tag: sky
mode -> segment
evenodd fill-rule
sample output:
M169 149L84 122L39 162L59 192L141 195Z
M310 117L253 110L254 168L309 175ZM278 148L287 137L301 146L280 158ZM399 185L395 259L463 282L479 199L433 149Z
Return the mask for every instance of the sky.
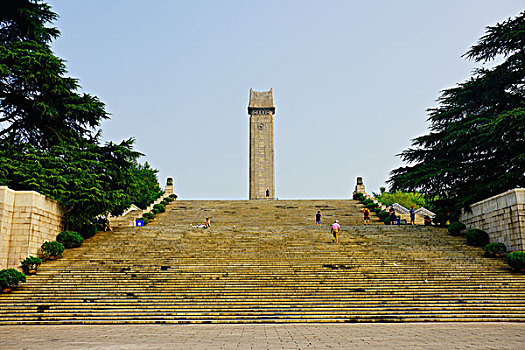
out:
M62 33L52 46L56 55L65 59L70 77L78 78L83 91L95 95L105 103L111 118L101 124L103 140L116 142L133 137L135 148L146 155L139 160L159 170L159 182L163 188L168 176L174 179L175 191L181 199L247 199L249 190L249 116L247 112L250 88L259 91L273 90L276 113L274 121L276 196L281 199L341 199L350 197L358 177L362 177L368 194L385 185L391 170L405 165L397 154L409 147L413 138L428 133L427 109L436 106L440 92L466 80L478 64L461 57L485 32L486 27L515 16L525 8L525 0L445 0L435 1L399 0L347 1L275 0L254 1L156 0L50 0L49 4L60 17L54 24Z

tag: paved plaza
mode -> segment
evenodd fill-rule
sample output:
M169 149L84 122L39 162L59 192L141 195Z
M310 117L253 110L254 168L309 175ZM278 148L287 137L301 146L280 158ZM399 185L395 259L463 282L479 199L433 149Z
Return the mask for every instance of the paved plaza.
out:
M393 323L337 324L324 323L320 324L214 324L160 325L106 325L0 326L0 350L28 349L175 349L390 349L525 349L525 323Z

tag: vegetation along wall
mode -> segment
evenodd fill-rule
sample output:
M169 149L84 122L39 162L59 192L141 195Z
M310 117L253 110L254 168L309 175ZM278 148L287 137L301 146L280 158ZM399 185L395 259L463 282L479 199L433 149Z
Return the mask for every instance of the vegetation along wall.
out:
M476 228L484 230L489 233L491 242L501 242L505 244L509 250L516 251L516 250L523 251L525 248L525 188L514 189L476 203L470 206L472 213L463 212L459 220L468 226L466 228Z
M48 198L34 191L14 191L5 186L0 186L0 269L11 267L19 267L20 261L30 255L36 255L41 245L46 241L53 241L58 233L62 230L64 211L56 201Z

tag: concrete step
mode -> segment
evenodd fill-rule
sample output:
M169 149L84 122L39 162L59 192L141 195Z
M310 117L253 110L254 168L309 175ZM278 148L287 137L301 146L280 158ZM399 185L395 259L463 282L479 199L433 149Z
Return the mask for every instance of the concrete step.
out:
M376 225L363 226L359 204L353 201L177 201L145 228L120 228L112 232L102 232L85 242L82 247L65 251L63 259L43 264L37 275L28 277L28 282L10 294L0 294L0 324L206 323L287 322L397 322L450 321L525 321L525 280L523 275L512 273L502 260L482 258L482 249L465 246L462 237L451 237L442 229L427 227L394 227L382 225L377 219ZM338 218L343 225L339 244L330 243L329 222ZM201 222L205 217L213 217L211 230L193 229L188 225ZM324 226L313 225L314 213L320 209L324 216Z

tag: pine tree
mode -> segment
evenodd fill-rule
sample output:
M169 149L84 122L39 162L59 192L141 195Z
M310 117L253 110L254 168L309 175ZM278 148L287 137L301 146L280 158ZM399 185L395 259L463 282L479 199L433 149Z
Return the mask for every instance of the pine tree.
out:
M133 150L133 138L117 144L111 142L99 145L99 133L95 128L99 126L101 120L108 117L103 103L96 97L78 92L79 86L77 80L66 76L67 72L64 62L53 54L50 47L51 41L59 35L58 29L45 27L58 17L48 5L38 0L3 0L0 4L0 185L6 185L15 190L33 190L55 199L66 209L66 222L70 228L77 228L94 221L95 217L108 211L115 215L120 214L135 201L152 201L151 197L160 195L155 170L137 163L140 153Z
M0 131L0 138L12 140L14 142L26 142L40 148L47 148L73 137L93 137L92 133L102 120L108 117L103 104L97 97L76 91L80 88L77 80L66 76L67 72L64 61L53 54L50 44L53 39L59 36L59 31L55 28L49 28L45 25L58 18L49 6L37 0L3 0L0 4L0 124L5 127Z
M513 188L525 187L525 12L521 12L517 17L487 28L486 34L463 56L483 65L501 56L503 62L491 68L482 67L476 70L469 80L454 87L443 91L438 101L440 106L429 110L430 133L412 140L412 147L403 151L399 156L411 165L393 170L389 180L392 190L417 191L434 200L441 209L455 215L462 209L475 202Z

